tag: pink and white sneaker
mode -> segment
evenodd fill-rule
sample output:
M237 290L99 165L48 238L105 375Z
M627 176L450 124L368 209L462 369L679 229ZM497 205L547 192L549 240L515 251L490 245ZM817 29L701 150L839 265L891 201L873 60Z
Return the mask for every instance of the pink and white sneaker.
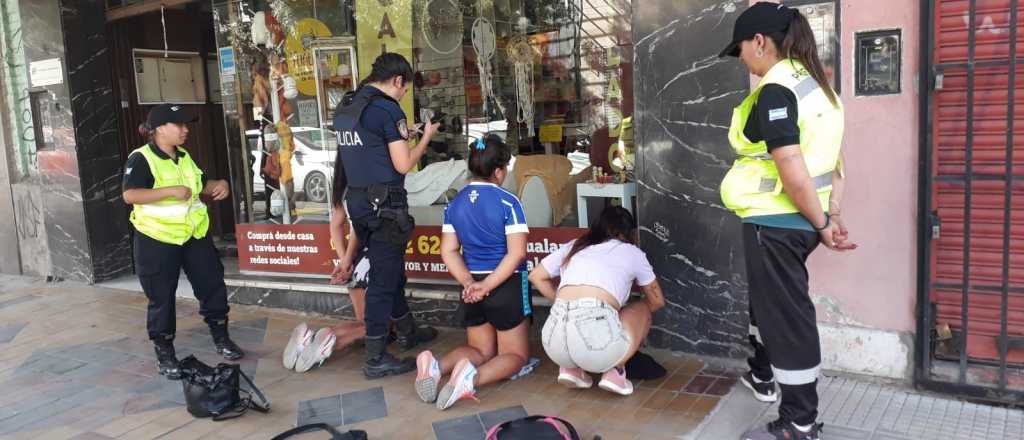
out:
M589 374L581 368L568 368L560 367L557 382L569 388L578 388L583 389L592 387L593 383L593 380Z
M423 351L416 357L417 370L417 374L415 382L415 387L417 394L424 403L431 403L436 401L438 393L438 388L441 378L441 373L438 362L434 357L430 351Z
M309 329L307 324L303 322L297 325L293 330L290 338L283 352L283 366L290 370L294 369L295 365L300 353L313 341L314 333Z
M295 365L295 372L304 373L315 366L322 365L325 360L332 354L336 340L336 336L331 328L326 327L317 331L312 341L300 354Z
M448 383L442 389L436 401L436 407L440 410L446 410L460 400L467 398L477 400L475 396L475 388L473 382L477 372L475 366L467 359L462 359L455 365Z
M633 384L626 377L625 370L622 368L615 367L603 374L599 386L600 388L613 393L625 396L632 394L634 390Z

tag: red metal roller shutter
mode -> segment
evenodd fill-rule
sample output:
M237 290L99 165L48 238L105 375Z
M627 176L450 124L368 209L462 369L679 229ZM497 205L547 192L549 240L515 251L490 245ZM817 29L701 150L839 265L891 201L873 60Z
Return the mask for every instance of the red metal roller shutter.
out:
M949 326L956 337L952 343L934 353L939 357L959 358L966 316L966 358L972 362L1000 362L1001 333L1005 318L1008 342L1007 363L1024 365L1024 147L1024 66L1017 65L1011 80L1010 65L1024 59L1024 31L1019 20L1011 25L1011 0L976 0L974 26L970 30L970 4L969 0L941 1L935 2L934 65L941 76L933 97L932 204L941 223L939 236L931 241L930 295L935 307L935 324ZM1011 26L1016 26L1015 57L1011 55ZM1017 17L1024 15L1024 9L1018 4ZM1003 313L1004 294L1007 308Z

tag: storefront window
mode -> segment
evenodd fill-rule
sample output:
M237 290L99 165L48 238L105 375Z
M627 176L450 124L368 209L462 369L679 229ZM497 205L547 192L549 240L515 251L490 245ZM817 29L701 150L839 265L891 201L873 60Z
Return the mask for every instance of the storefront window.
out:
M381 52L398 52L411 61L415 72L414 88L401 103L412 124L440 117L444 129L432 142L417 169L406 177L411 213L419 225L406 253L410 278L447 278L447 273L436 249L444 208L469 179L466 163L470 143L487 134L502 138L514 153L504 187L522 199L531 231L531 264L561 243L578 235L587 218L607 203L624 203L632 210L632 137L628 127L633 108L629 0L483 0L297 1L275 0L241 3L246 38L235 38L236 52L251 55L239 62L244 76L240 89L225 94L241 93L245 115L253 118L246 135L252 179L250 206L256 225L319 225L319 234L326 234L336 143L331 124L332 114L342 96L355 87ZM252 264L252 270L324 273L331 264L321 262L289 268ZM240 258L264 263L266 246L255 246L252 255L240 236ZM576 191L589 185L611 185L597 195ZM290 166L292 185L281 183L282 177ZM332 252L328 250L315 258L330 260Z

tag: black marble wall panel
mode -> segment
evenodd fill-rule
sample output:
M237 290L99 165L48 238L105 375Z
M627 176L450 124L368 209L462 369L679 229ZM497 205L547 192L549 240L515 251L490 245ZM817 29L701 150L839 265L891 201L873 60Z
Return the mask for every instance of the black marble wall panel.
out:
M30 82L27 91L39 101L38 112L32 123L43 136L26 170L13 179L12 189L19 232L21 259L26 273L53 276L91 282L108 279L130 272L127 211L120 198L120 163L114 102L110 85L110 67L104 35L105 5L102 0L19 1L20 29L8 32L18 32L23 44L25 64L51 59L59 59L62 66L62 77L59 83L33 87ZM29 143L35 143L35 136L26 131Z
M129 234L128 210L121 197L121 180L123 164L120 155L116 107L117 103L112 90L112 63L105 35L105 2L101 0L61 0L61 16L65 41L66 62L78 161L80 165L80 193L83 200L93 278L96 282L131 273L131 258Z
M746 5L747 1L676 0L647 0L634 2L636 141L639 146L638 175L638 215L641 226L641 242L659 276L669 306L655 315L649 343L674 350L717 356L740 357L746 353L747 310L745 274L739 219L721 205L718 188L734 157L726 138L732 110L749 92L748 74L739 62L733 58L719 59L716 54L731 40L732 23Z
M22 258L29 263L27 272L86 281L92 281L91 258L86 231L82 201L79 167L71 105L71 95L66 80L69 70L64 55L64 35L61 29L61 10L57 1L20 1L19 5L25 62L29 65L48 59L60 59L64 77L56 84L33 87L29 78L28 91L40 102L38 113L32 123L43 136L45 145L40 144L25 173L15 186L18 223L34 226L22 231ZM32 144L36 142L35 136L25 133Z

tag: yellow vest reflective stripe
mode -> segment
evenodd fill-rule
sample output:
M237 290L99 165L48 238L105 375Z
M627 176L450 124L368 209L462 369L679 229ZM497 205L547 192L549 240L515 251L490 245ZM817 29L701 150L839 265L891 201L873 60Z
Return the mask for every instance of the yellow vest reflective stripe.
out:
M782 190L782 182L765 142L750 142L744 134L744 129L762 88L768 84L778 84L790 90L797 98L801 151L823 209L827 209L832 186L833 171L837 168L843 132L843 111L841 103L833 104L799 61L788 59L779 62L767 73L758 86L733 112L729 135L730 144L739 156L723 180L720 189L724 205L741 217L794 213L800 212Z
M163 159L153 152L149 145L145 145L132 152L141 154L146 160L154 178L154 189L175 186L188 186L193 194L190 200L182 201L172 198L167 198L148 204L135 204L130 219L137 231L163 243L180 245L192 238L203 238L208 233L209 219L206 205L199 198L202 189L202 172L187 153L179 147L183 154L176 163L171 159Z

